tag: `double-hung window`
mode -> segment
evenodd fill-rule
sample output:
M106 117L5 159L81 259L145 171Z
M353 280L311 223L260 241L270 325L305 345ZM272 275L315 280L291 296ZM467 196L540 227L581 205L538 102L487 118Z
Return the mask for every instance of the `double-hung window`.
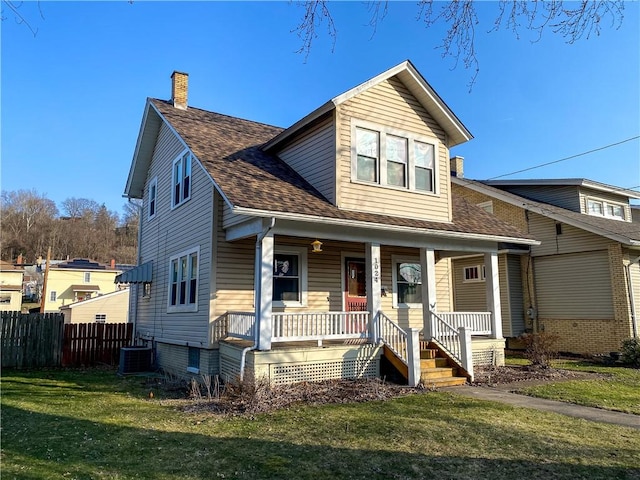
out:
M152 219L155 215L157 206L157 177L150 182L148 189L148 220Z
M91 273L89 272L85 272L84 275L84 283L90 283L91 279Z
M173 165L172 186L173 184L172 206L175 207L187 201L190 197L191 158L191 155L187 152L174 161Z
M485 265L475 265L473 266L464 267L463 272L463 283L472 282L478 282L485 281Z
M378 126L362 121L355 120L352 124L352 138L354 138L352 150L352 180L419 192L436 193L436 178L437 140L387 127Z
M587 210L589 215L601 216L614 219L625 220L625 213L623 205L609 202L603 200L587 199Z
M422 279L420 262L416 259L399 259L395 257L393 259L394 268L393 272L394 292L393 302L395 307L420 307L422 303Z
M198 275L198 267L199 247L190 250L174 256L170 258L169 273L169 288L168 311L197 311Z
M276 250L274 254L273 273L273 292L272 299L275 306L304 306L306 303L306 291L307 287L306 274L306 249L293 247L289 247L285 250Z

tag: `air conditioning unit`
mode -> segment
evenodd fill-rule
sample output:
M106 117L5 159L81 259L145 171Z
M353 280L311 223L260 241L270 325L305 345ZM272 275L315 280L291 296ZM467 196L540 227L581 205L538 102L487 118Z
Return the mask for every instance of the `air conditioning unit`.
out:
M131 346L129 347L122 347L120 351L120 360L118 373L121 375L131 374L144 372L148 372L151 370L152 358L152 348L144 346Z

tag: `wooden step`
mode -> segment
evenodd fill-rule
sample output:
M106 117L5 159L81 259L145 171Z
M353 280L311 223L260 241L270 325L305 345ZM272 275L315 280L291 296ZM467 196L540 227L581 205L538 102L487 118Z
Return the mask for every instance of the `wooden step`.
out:
M451 386L455 386L464 385L466 382L466 378L462 377L451 377L447 378L443 378L423 379L422 382L425 388L437 388Z
M423 359L436 359L439 351L436 349L424 349L420 351L420 358Z
M431 359L421 359L420 363L421 365L421 369L432 368L441 368L448 367L450 362L445 358L435 358Z
M421 370L421 378L424 379L447 378L451 377L455 377L457 372L455 368L448 367L446 368L429 368Z

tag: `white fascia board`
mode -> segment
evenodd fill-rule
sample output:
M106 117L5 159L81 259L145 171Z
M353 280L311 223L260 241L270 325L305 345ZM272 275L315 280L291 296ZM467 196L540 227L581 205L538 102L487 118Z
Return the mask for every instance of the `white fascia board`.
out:
M591 225L578 221L566 216L547 211L545 209L532 204L531 201L522 197L514 198L515 194L505 194L484 188L481 183L464 181L466 180L455 177L451 177L452 183L456 184L487 195L510 204L538 214L540 215L572 226L610 239L626 245L640 245L640 241L634 240L619 234L613 233Z
M239 224L228 227L225 231L226 241L230 242L255 236L261 233L265 227L264 222L262 217L251 217L250 219L246 220Z
M529 245L540 245L539 241L535 240L493 235L476 234L463 232L454 232L420 228L384 224L341 219L337 219L318 216L306 215L282 212L277 212L240 207L236 207L232 210L234 214L263 217L271 217L279 219L311 223L322 225L333 225L374 230L381 230L399 233L415 234L420 235L428 235L434 237L450 239L473 240L497 242L505 242Z
M145 135L144 134L146 129L151 103L149 98L147 98L141 123L138 136L136 141L136 145L125 188L124 196L130 198L143 198L139 193L133 194L131 193L134 177L137 170L140 152Z
M179 140L185 149L189 151L190 155L195 159L197 164L203 171L210 180L218 192L232 210L234 206L217 183L208 170L207 170L199 159L184 140L174 128L168 120L159 112L151 102L151 105L154 110L171 131Z
M506 180L487 180L481 182L491 186L565 186L569 185L574 186L581 186L609 193L611 193L638 199L640 196L640 192L635 191L606 184L592 180L580 178L561 178L559 179L528 179Z

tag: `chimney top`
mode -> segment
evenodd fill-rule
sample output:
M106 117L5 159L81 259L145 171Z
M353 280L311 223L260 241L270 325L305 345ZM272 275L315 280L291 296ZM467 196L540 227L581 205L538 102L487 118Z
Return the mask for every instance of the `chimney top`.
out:
M172 80L172 92L171 101L174 107L185 110L187 109L188 101L188 73L174 71L171 76Z
M450 170L451 176L462 178L464 177L464 157L459 156L455 156L450 158Z

